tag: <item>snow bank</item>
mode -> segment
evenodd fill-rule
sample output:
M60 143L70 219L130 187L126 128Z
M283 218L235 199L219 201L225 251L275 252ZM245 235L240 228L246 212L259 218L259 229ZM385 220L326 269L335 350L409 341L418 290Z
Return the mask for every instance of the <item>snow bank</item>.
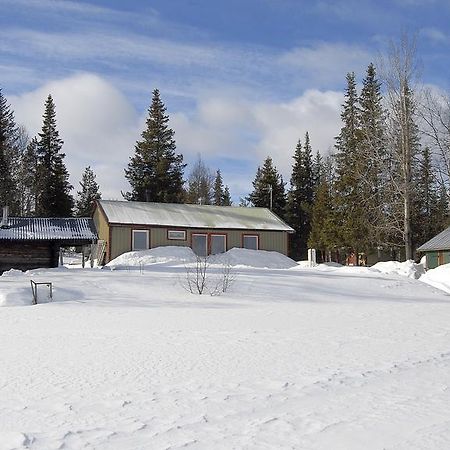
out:
M6 277L12 277L23 276L24 274L25 273L21 271L16 269L10 269L2 274L1 276Z
M414 263L411 259L407 261L403 262L394 261L382 262L377 263L370 268L371 270L380 272L385 274L394 275L398 275L405 276L412 279L419 279L419 277L425 273L423 265Z
M185 264L194 263L196 260L196 256L190 247L172 246L164 246L144 251L134 251L122 254L110 262L105 266L113 270L134 267L139 267L161 263ZM252 250L237 248L233 248L222 254L213 255L208 258L209 263L213 265L220 265L224 264L235 266L258 268L285 269L297 266L296 262L290 258L277 252L272 251Z
M210 260L212 264L228 264L235 267L237 266L257 268L284 269L292 268L297 266L296 262L290 258L284 255L274 251L253 250L238 248L233 248L222 254L212 256Z
M156 248L140 251L135 251L124 253L108 263L106 266L113 270L134 267L138 267L161 263L171 263L180 264L194 262L195 260L195 255L191 248L178 246L162 246Z
M426 273L421 276L419 280L425 283L442 290L446 292L450 293L450 264L446 264L436 267L438 268L428 270Z
M27 287L16 287L12 288L4 287L0 290L0 306L20 306L31 305L32 301L32 296L31 289L28 282Z

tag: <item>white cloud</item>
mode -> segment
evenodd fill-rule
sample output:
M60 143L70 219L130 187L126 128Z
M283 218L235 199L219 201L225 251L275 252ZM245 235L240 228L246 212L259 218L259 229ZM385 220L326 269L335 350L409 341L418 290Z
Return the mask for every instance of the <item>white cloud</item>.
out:
M235 196L248 194L256 168L267 155L271 155L280 170L288 181L295 146L299 138L303 140L306 131L310 132L313 148L327 154L339 129L339 117L342 94L334 91L309 90L302 95L288 102L266 102L247 100L239 93L218 91L199 96L195 107L188 111L169 111L170 125L176 132L177 150L185 155L185 161L193 161L199 153L215 168L223 168L224 178ZM45 99L50 92L55 100L58 130L65 143L63 149L72 184L77 188L84 167L91 165L95 172L105 198L120 198L120 191L128 188L123 172L134 150L134 145L144 127L146 111L140 116L121 93L112 85L100 77L90 74L78 74L68 78L50 82L36 90L16 97L9 97L18 122L24 124L32 135L38 134L42 126L42 117ZM227 168L219 167L226 160Z
M319 80L323 82L335 81L337 76L343 79L346 73L354 71L356 73L364 73L368 65L373 59L373 55L367 50L359 46L342 43L331 43L323 42L307 47L301 47L295 48L281 55L279 59L280 63L298 68L300 72L308 72L316 84Z
M120 189L128 189L122 172L134 148L134 143L139 137L142 122L134 109L123 95L110 84L101 78L91 74L78 74L69 78L50 82L36 90L16 97L9 97L17 122L25 125L31 136L35 135L41 130L44 103L49 93L53 96L56 107L57 128L64 143L63 150L66 154L66 163L71 176L71 182L77 190L82 171L88 164L93 168L105 197L120 197Z
M421 35L433 41L441 43L446 43L450 42L450 36L445 33L437 28L431 27L427 28L424 28L420 31Z
M249 171L237 173L233 170L224 173L225 182L230 183L232 188L240 190L234 194L242 195L249 191L256 169L268 155L272 156L275 163L287 180L289 179L294 149L299 138L303 141L306 131L309 132L314 151L318 150L323 154L327 154L334 144L334 137L338 134L340 127L340 112L343 94L339 92L329 91L308 90L302 95L286 103L268 102L253 102L234 96L201 98L195 111L190 114L181 112L171 115L171 124L176 131L177 145L189 159L193 159L199 153L208 160L224 158L234 160L235 167L239 167L239 160L249 166Z

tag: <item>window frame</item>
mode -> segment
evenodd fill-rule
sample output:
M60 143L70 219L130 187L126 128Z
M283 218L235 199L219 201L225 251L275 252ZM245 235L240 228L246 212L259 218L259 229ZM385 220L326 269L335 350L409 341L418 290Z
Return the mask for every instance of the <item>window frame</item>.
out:
M259 234L243 234L242 237L242 248L247 249L244 244L245 240L245 238L256 238L256 251L260 249L260 238ZM255 249L248 249L251 250L255 250Z
M139 251L148 250L150 247L150 230L144 229L132 229L132 234L131 232L132 237L131 242L131 250L134 251ZM135 233L145 233L146 235L146 248L144 249L136 249L135 246Z
M213 253L211 253L212 245L212 238L215 236L219 236L224 238L224 249L223 251L218 253L214 253L214 255L225 253L227 250L227 234L225 233L210 233L208 237L208 253L209 255L213 255Z
M194 232L196 233L191 233L191 248L195 255L199 257L207 257L209 254L209 247L208 243L209 243L208 233L202 233ZM197 255L197 253L195 253L193 246L194 236L202 236L206 237L205 244L205 255Z
M187 235L187 233L185 229L176 229L170 228L172 229L167 229L167 240L173 240L182 241L186 241ZM183 233L183 237L172 237L171 238L170 233L174 233L172 232L179 233Z

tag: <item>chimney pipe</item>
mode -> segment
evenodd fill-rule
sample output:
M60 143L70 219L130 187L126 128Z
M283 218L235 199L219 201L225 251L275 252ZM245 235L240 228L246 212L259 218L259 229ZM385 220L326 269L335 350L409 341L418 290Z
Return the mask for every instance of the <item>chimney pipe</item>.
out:
M9 208L8 206L4 206L3 209L3 217L0 226L3 228L7 228L8 226L8 216Z

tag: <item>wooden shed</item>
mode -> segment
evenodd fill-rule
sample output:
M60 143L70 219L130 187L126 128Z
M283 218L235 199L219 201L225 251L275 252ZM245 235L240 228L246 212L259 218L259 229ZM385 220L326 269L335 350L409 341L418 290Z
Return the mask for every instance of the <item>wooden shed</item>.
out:
M106 242L105 262L108 262L123 253L134 250L143 250L161 246L189 246L199 256L221 253L234 247L275 251L288 254L288 236L295 231L268 209L225 206L174 204L104 200L97 200L93 218L100 238Z
M58 266L59 251L61 247L87 245L97 241L97 235L92 218L33 218L9 217L3 220L0 229L0 273L10 269L27 270L37 268L49 268Z
M417 251L426 255L426 260L427 268L430 269L436 268L437 266L450 263L450 227L449 227L425 243L417 249Z

